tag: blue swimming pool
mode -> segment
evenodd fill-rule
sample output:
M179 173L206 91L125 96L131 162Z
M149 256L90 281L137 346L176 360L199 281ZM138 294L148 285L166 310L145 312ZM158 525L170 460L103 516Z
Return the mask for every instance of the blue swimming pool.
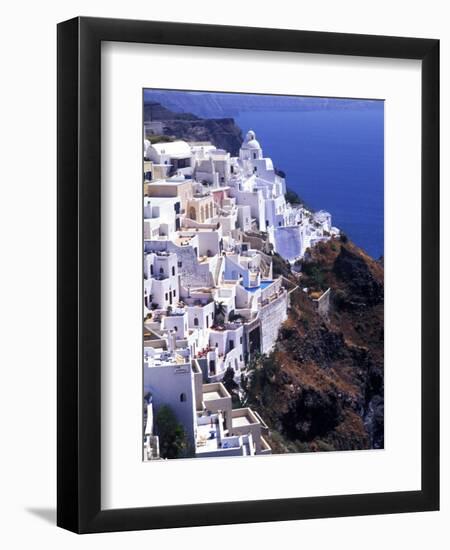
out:
M271 280L265 280L267 281L262 281L260 285L256 287L244 287L247 291L251 292L255 292L259 289L263 290L272 284L274 282Z

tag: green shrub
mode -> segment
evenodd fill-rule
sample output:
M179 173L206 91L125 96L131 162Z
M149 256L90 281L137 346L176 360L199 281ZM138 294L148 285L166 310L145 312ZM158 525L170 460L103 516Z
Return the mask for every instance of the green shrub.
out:
M156 427L159 438L160 450L160 457L169 459L187 456L187 439L182 425L178 423L176 416L170 407L164 404L159 410L156 416Z

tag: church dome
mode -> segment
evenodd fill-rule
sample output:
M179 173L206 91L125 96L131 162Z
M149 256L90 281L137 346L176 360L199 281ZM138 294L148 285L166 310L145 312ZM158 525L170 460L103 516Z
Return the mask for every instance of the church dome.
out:
M245 141L244 142L242 146L243 149L256 149L260 150L261 148L260 143L256 140L256 136L254 131L253 130L249 130L246 135Z

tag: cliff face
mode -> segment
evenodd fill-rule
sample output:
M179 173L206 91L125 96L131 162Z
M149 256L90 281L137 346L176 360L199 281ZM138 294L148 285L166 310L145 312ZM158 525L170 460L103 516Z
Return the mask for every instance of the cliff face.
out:
M273 431L269 441L275 452L321 451L384 448L384 362L383 267L350 242L344 243L335 239L316 246L305 261L298 289L291 296L291 307L288 319L283 325L274 353L254 362L251 367L251 374L246 381L247 403L257 409ZM319 290L332 288L329 318L320 316L314 303L302 288Z
M203 119L189 113L177 113L169 110L157 103L146 103L144 106L144 121L158 121L162 122L164 130L164 134L180 139L188 141L209 141L219 148L225 149L233 156L237 156L243 140L241 129L237 126L232 118L210 119Z
M284 96L270 95L199 92L189 94L183 91L168 90L145 90L145 100L162 103L174 112L188 113L193 112L198 116L206 118L229 117L234 117L243 112L268 111L299 111L347 109L369 109L377 107L377 101L358 101L342 99L338 100L323 98L313 98L297 96Z

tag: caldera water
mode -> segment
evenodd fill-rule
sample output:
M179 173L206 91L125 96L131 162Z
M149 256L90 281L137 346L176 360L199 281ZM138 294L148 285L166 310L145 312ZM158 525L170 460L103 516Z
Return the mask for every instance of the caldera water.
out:
M323 209L331 212L333 224L346 233L350 239L376 259L384 254L384 105L381 101L367 109L355 108L297 111L246 111L234 116L235 121L245 134L250 129L254 130L263 150L264 155L272 158L274 166L285 173L287 186L298 194L308 206L315 210Z

